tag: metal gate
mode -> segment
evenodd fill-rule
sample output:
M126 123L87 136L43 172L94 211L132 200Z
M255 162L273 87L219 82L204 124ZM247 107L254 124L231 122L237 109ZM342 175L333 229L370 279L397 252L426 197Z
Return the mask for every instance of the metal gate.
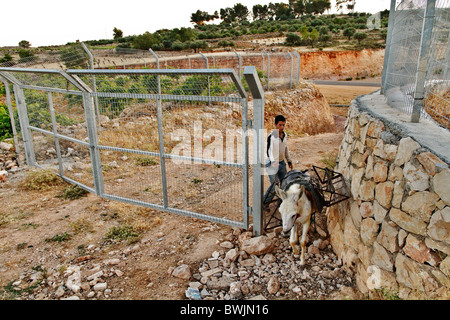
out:
M254 67L246 67L244 71L247 86L253 96L253 102L249 109L247 92L233 69L177 70L173 69L97 70L80 69L66 70L0 68L0 79L4 82L7 93L7 103L11 110L15 99L27 165L53 169L63 179L105 198L247 229L252 216L255 234L262 234L261 206L263 182L262 159L264 93ZM253 153L249 154L249 140L253 143ZM249 188L253 188L253 197L249 196ZM11 83L15 95L10 95Z

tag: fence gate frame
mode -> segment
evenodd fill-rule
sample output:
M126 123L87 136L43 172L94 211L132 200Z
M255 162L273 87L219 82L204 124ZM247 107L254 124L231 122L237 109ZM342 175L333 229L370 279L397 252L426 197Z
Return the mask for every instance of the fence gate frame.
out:
M253 234L259 237L263 232L262 201L263 190L264 130L264 92L255 67L251 66L246 66L243 73L253 99L253 119L248 119L248 101L249 97L243 86L240 78L233 69L130 69L126 70L98 69L70 69L66 70L0 67L0 79L5 85L7 104L11 114L11 124L15 130L10 88L12 84L18 114L22 141L27 165L42 168L36 161L33 145L32 130L54 137L59 169L57 175L63 179L103 198L132 204L203 220L245 229L249 229L249 215L253 216ZM241 103L242 111L243 149L242 164L229 163L206 159L197 159L194 154L189 160L205 163L237 167L242 169L243 204L242 209L243 221L237 221L196 212L170 207L167 200L167 190L165 170L165 159L177 157L164 152L161 100L169 98L167 94L161 94L160 75L178 75L207 75L209 80L209 76L216 75L229 76L238 91L239 97L223 99ZM155 204L105 193L100 157L100 149L131 152L128 150L100 145L98 140L96 120L99 115L97 110L99 93L81 80L80 76L89 74L95 85L95 76L108 74L143 75L156 75L158 80L158 94L138 94L141 98L155 99L157 103L157 118L159 145L159 153L136 150L130 151L150 155L160 158L163 195L163 205ZM53 92L81 96L86 124L88 142L58 133L52 96ZM62 163L62 158L59 143L60 138L89 148L94 188L88 186L65 175ZM28 117L24 89L36 90L47 94L48 104L51 117L51 131L31 126ZM62 77L77 90L73 90L44 86L24 84L11 73L51 74ZM208 96L187 95L170 97L172 99L188 99L194 101L222 101L220 96ZM253 208L249 204L249 166L253 165ZM254 134L253 145L253 161L249 164L249 153L248 130L252 130ZM132 94L122 94L114 93L125 98ZM14 129L13 132L17 146L17 137Z

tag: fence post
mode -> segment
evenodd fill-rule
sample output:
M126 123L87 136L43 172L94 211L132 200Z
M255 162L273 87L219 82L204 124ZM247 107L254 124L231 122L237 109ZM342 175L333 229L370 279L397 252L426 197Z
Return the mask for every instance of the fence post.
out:
M435 12L435 6L436 0L427 0L427 6L426 6L424 19L421 37L421 43L416 76L416 81L414 93L414 100L413 111L411 117L411 122L418 123L420 119L420 115L422 107L422 103L424 98L425 88L425 83L427 75L428 65L430 50L431 37L434 24Z
M163 191L163 198L164 208L168 208L167 188L167 184L166 171L164 153L163 127L163 121L162 116L163 118L161 99L161 87L160 76L158 73L157 78L158 91L157 106L157 120L158 130L159 150L160 156L161 172L161 176ZM157 69L159 69L159 58L154 52L151 48L149 50L156 60Z
M22 139L23 139L27 165L31 166L35 166L36 163L34 150L33 145L31 130L29 127L29 120L27 112L25 99L23 91L24 90L17 85L14 85L15 98L16 102L17 109L19 116L19 120L21 128L22 134Z
M246 66L243 73L253 98L253 126L255 134L253 141L253 221L253 233L257 236L261 235L263 231L263 217L262 204L264 181L263 182L264 174L264 123L264 91L260 81L255 66Z
M236 52L237 51L233 49L234 53L237 55L239 62L239 74L238 76L240 80L242 77L241 71L242 65L242 59L240 55Z
M386 44L384 62L381 87L380 94L384 94L384 93L386 89L386 79L388 72L389 65L390 51L394 26L395 22L396 0L391 0L389 16L388 27L388 31L386 40Z
M297 83L300 83L300 71L301 57L299 53L297 52L299 51L294 51L294 53L297 57L298 59L297 74Z
M292 54L288 51L288 55L289 55L291 60L290 69L290 89L292 89L293 75L293 58Z
M52 129L54 137L55 145L58 161L59 174L62 176L64 175L62 161L59 139L57 136L57 125L55 112L53 104L53 99L52 94L51 92L47 92L47 96L49 105L49 109L51 117L52 125Z
M210 78L208 74L207 79L208 95L208 107L212 106L211 105L210 96ZM205 59L206 63L206 69L210 69L209 68L208 58L201 52L198 53Z
M267 89L269 92L269 87L270 71L270 58L267 52L263 49L262 51L267 57Z
M88 134L89 145L91 160L91 164L93 176L95 191L98 196L103 196L104 190L103 178L102 174L101 161L100 153L98 147L98 141L97 128L95 124L94 118L94 114L92 106L92 95L89 93L83 92L82 96L85 114L87 134Z
M0 80L4 83L6 95L6 104L8 108L8 112L10 117L10 122L12 127L15 150L15 151L18 156L19 153L19 146L17 137L17 133L15 125L14 111L12 107L11 96L10 90L9 87L9 82L1 77L0 76ZM21 164L18 161L19 165Z
M81 45L87 54L88 54L89 58L90 69L94 70L94 63L93 56L89 49L87 47L82 41L81 44ZM99 118L99 110L98 97L96 96L95 95L94 100L95 110L98 123L100 121ZM97 94L96 81L95 75L92 75L92 84L93 92Z

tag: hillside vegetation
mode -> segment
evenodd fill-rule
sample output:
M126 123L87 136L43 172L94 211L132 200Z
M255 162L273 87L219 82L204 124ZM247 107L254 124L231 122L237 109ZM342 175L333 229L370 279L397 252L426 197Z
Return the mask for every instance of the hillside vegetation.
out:
M270 46L307 47L316 50L328 48L343 50L360 50L370 48L383 48L385 44L389 12L388 10L381 12L376 24L372 24L371 14L362 12L353 12L346 14L323 14L330 9L329 1L322 0L318 1L306 0L308 1L289 1L289 4L279 3L264 5L255 5L251 10L245 6L239 3L229 8L222 8L212 14L199 10L191 14L191 20L193 27L186 28L162 29L152 33L148 31L142 34L124 36L124 32L116 26L112 31L113 38L109 39L100 39L83 41L92 49L113 49L120 53L127 53L129 49L147 50L151 48L155 51L206 51L238 49L254 50ZM16 48L0 48L0 63L16 64L27 61L37 54L48 53L65 55L74 42L69 42L64 46L52 46L32 48L30 41L22 40ZM261 41L261 39L267 39L272 41Z

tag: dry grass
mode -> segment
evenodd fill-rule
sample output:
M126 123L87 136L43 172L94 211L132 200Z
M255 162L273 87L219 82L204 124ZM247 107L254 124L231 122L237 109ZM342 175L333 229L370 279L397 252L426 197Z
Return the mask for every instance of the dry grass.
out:
M450 88L446 85L439 85L431 89L424 102L425 110L432 118L434 120L444 127L450 130Z

